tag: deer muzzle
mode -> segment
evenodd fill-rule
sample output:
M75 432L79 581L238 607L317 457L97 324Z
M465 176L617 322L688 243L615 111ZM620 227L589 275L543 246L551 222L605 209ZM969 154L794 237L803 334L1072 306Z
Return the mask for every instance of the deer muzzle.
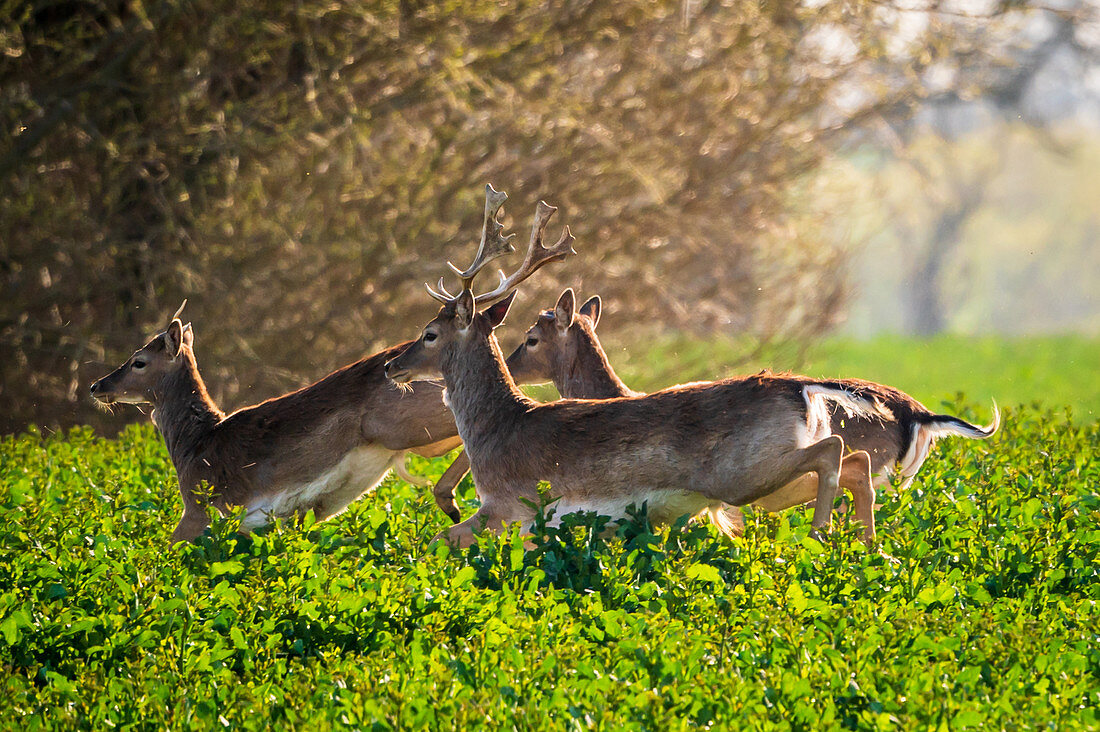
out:
M384 367L384 371L387 377L392 381L399 384L409 383L411 380L411 373L408 369L402 368L399 364L395 364L396 358L387 362Z

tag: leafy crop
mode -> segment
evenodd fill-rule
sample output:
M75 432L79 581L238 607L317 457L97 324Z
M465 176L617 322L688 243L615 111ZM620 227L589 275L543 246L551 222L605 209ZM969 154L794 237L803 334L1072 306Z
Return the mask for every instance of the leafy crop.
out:
M519 534L491 537L462 554L428 542L446 523L428 493L392 478L333 521L282 523L248 537L237 536L230 516L194 545L166 545L180 508L174 473L152 427L130 427L116 440L97 439L86 429L49 437L34 433L0 440L0 700L7 726L26 728L174 727L267 729L516 727L523 729L603 728L678 729L696 726L819 729L926 727L967 730L1100 727L1100 498L1100 429L1058 413L1030 408L1008 411L1002 432L989 441L944 440L909 492L885 495L879 512L880 552L863 549L857 528L840 521L823 545L808 537L809 514L749 515L744 538L730 541L705 524L652 532L642 517L609 535L598 518L584 516L538 534L526 552ZM413 465L434 478L446 464L440 459ZM468 515L474 495L464 484L463 511Z

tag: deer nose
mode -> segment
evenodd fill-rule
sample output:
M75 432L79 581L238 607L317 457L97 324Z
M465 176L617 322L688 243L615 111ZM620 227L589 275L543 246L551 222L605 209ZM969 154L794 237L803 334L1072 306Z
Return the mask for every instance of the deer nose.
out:
M386 362L384 368L385 374L387 378L397 383L406 383L410 380L408 376L409 373L407 369L401 367L395 363L396 359Z

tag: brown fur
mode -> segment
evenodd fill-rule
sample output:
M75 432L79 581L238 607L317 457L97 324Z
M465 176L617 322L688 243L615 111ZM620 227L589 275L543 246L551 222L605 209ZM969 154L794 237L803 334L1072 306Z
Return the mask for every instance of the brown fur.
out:
M383 365L409 345L400 344L338 370L310 386L226 415L210 399L197 367L190 328L175 318L165 332L157 335L117 369L91 386L92 395L104 402L151 403L154 407L153 419L163 436L178 475L185 510L171 541L192 539L203 532L208 518L195 492L203 481L213 487L216 508L260 503L290 486L308 484L333 469L354 450L365 447L378 448L376 454L383 458L387 450L398 460L406 449L428 455L439 455L459 444L453 417L442 403L440 386L424 383L405 393L385 378ZM343 493L320 487L298 511L313 510L318 519L330 518L350 504L359 477L353 475L341 486ZM359 476L369 484L374 476Z
M643 395L626 386L614 371L595 331L603 306L596 295L574 312L574 295L571 288L563 292L554 308L542 312L521 343L506 360L507 368L517 383L538 383L551 380L563 398L605 399ZM899 431L887 429L887 421L880 416L870 417L849 416L837 405L831 404L834 431L839 433L850 450L874 450L869 463L876 465L889 448L884 446L885 439ZM815 475L803 475L792 484L770 494L757 505L768 510L781 510L812 501L816 498L817 482ZM449 500L468 468L469 463L463 452L435 485L434 493L440 505ZM842 486L858 494L863 487L857 476L861 459L857 458L841 477ZM739 534L743 521L737 506L724 505L719 510L726 513L728 531ZM852 380L850 384L862 386L871 383ZM873 527L873 518L863 522ZM857 502L862 508L863 494Z
M563 397L600 399L639 394L626 386L613 370L595 331L600 309L598 296L591 298L573 317L569 305L573 300L573 292L566 289L554 310L544 311L527 333L526 339L507 359L508 368L518 383L535 383L551 380ZM844 389L883 406L891 415L888 419L880 414L869 416L849 415L836 403L828 404L833 433L841 436L849 450L864 450L870 455L870 467L876 487L887 483L891 473L909 452L922 424L953 424L979 432L986 430L953 417L934 413L909 395L893 387L859 379L838 379L813 382ZM813 499L814 487L812 479L801 479L806 485L797 495L806 497L800 503ZM770 505L786 508L797 504L779 500L781 495L772 495ZM910 478L921 466L917 463L910 468Z
M770 494L804 473L816 472L819 477L814 527L827 527L841 471L843 440L835 435L812 441L804 379L763 374L744 378L675 387L646 396L591 400L567 399L544 405L523 396L509 373L492 330L503 320L510 298L474 316L472 295L467 290L443 308L417 341L386 365L387 374L398 382L443 377L482 503L476 515L448 531L448 540L461 546L472 541L472 532L481 527L499 528L501 522L530 521L539 481L548 481L559 505L575 511L649 501L651 517L672 520L660 511L698 505L677 515L727 503L741 505Z

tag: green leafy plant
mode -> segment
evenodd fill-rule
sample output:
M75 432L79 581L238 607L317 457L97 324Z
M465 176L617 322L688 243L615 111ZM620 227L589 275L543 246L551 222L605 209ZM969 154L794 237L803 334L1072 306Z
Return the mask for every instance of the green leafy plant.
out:
M730 541L705 524L686 523L654 531L642 508L621 526L589 514L541 519L533 535L486 535L465 552L428 542L446 523L427 492L391 478L335 519L318 524L309 516L240 536L236 516L216 517L210 531L195 544L166 545L179 502L174 473L152 427L129 427L116 440L101 439L82 429L50 436L32 432L0 441L0 705L27 728L182 727L203 729L464 727L685 729L699 726L820 729L1091 727L1100 724L1100 657L1095 606L1100 599L1100 428L1073 421L1063 412L1024 407L1006 410L1002 432L989 442L943 441L910 490L880 497L878 550L864 550L856 527L839 520L823 543L809 537L809 517L801 511L747 515L745 537ZM415 460L411 469L435 478L447 463ZM476 499L467 483L458 501L466 514ZM983 404L952 403L960 414Z

